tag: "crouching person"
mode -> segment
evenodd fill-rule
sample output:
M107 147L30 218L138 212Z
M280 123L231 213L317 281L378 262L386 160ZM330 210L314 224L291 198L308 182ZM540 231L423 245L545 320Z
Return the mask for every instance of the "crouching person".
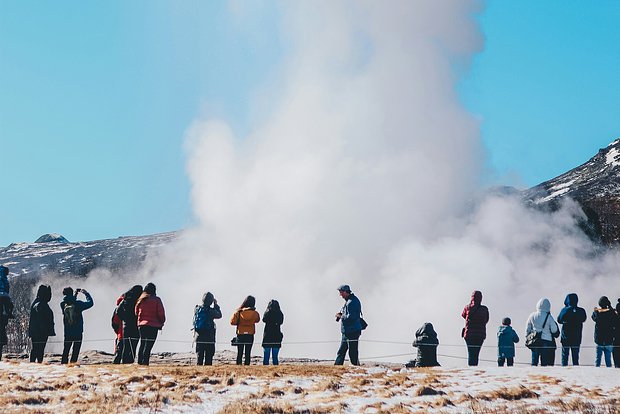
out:
M424 323L422 327L418 329L415 335L415 339L412 345L417 348L417 359L408 362L405 366L409 368L416 367L429 367L440 366L437 360L437 347L439 343L437 334L434 330L432 323Z

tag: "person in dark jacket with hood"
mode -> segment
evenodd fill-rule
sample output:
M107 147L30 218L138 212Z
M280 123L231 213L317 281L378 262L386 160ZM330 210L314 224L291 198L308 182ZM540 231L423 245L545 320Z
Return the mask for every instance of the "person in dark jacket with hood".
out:
M135 285L129 290L123 294L123 298L117 307L117 314L122 323L122 351L121 364L131 364L135 361L137 354L138 344L140 337L135 307L139 297L143 294L143 289L141 285Z
M345 301L343 308L335 315L336 321L341 323L341 344L337 353L337 357L335 361L335 365L343 365L348 350L351 364L356 365L360 365L359 360L358 342L361 335L362 328L361 317L361 302L351 291L350 285L341 285L338 289L340 295Z
M578 296L574 293L569 293L566 297L564 303L565 307L561 311L558 317L557 322L562 325L561 335L562 353L562 366L568 366L569 353L572 353L572 362L574 366L579 366L579 354L582 337L582 332L583 324L587 318L586 311L582 308L577 306L578 302Z
M193 325L196 337L196 343L197 365L212 365L215 352L216 334L216 326L214 320L222 318L222 314L219 305L211 292L208 292L203 295L201 305L197 305L195 309Z
M616 368L620 368L620 297L617 302L615 310L616 312L616 323L614 331L613 351L614 365Z
M408 362L405 366L409 368L418 367L429 367L440 366L437 360L437 347L439 342L437 334L434 330L432 323L424 323L417 331L415 334L415 338L412 346L417 348L417 359Z
M497 335L498 341L498 366L504 366L505 362L509 367L514 365L515 350L515 346L514 344L519 342L519 338L517 334L511 326L511 319L507 317L502 320L502 326L499 327Z
M269 365L270 353L271 355L273 365L279 365L278 357L282 342L283 336L280 328L284 321L284 316L280 308L279 301L271 299L263 316L263 321L265 325L263 336L262 346L264 351L263 365Z
M92 307L94 304L92 297L86 290L80 288L76 289L75 294L71 287L67 287L63 289L64 298L60 305L63 314L64 334L64 345L61 360L61 364L73 363L77 362L82 342L83 336L84 323L83 319L82 312ZM86 301L77 300L77 296L80 292L84 294ZM69 358L69 352L72 350L70 361Z
M592 319L595 323L594 338L596 345L596 354L595 365L600 368L602 356L604 354L606 367L611 367L611 356L613 347L614 335L614 330L616 323L616 315L614 310L611 306L611 302L606 296L602 296L598 303L599 307L595 307L592 315Z
M51 286L47 285L39 285L36 297L31 306L28 333L32 343L32 347L30 355L30 362L43 362L45 347L49 336L55 336L54 321L53 310L48 306L52 296Z
M468 356L468 366L477 366L479 361L479 356L482 345L486 337L486 325L489 320L489 312L487 307L481 304L482 300L482 293L476 290L472 294L470 303L463 309L462 316L465 320L465 326L462 331L462 336L467 344Z

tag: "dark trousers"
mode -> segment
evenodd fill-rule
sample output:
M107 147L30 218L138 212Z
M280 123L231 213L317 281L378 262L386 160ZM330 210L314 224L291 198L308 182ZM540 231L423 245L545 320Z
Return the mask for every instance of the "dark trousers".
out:
M215 353L215 343L204 343L198 342L196 345L197 365L212 365L213 361L213 357Z
M66 336L64 340L64 344L63 351L61 359L61 364L66 364L70 362L74 363L77 362L82 343L82 335L77 336ZM70 361L69 358L69 353L72 349Z
M138 344L140 339L137 335L136 337L129 337L123 338L123 352L121 362L123 364L132 364L136 358L138 351Z
M36 362L40 363L43 362L44 352L48 337L33 337L31 339L32 343L32 347L30 355L30 362Z
M579 345L573 346L564 346L563 344L562 349L562 356L561 354L562 362L561 360L562 366L568 366L569 354L572 354L572 363L575 367L579 365L579 357L580 347Z
M510 367L514 365L514 358L512 357L507 357L502 356L498 357L498 366L504 366L504 364L505 362L507 366Z
M542 344L541 347L532 349L532 366L537 366L540 361L540 366L553 366L555 361L555 353L556 347L554 341L542 340Z
M360 365L359 360L359 338L362 332L359 331L345 334L343 332L341 339L341 343L336 356L335 365L343 365L344 363L347 352L348 350L350 361L352 365Z
M484 340L474 339L465 339L467 345L468 357L468 366L477 366L479 362L479 356L481 349Z
M614 367L619 368L620 368L620 346L619 344L615 344L613 350Z
M140 338L140 344L138 354L138 364L143 365L149 365L150 361L151 352L154 345L157 336L158 328L153 327L149 326L139 326Z
M123 350L123 346L124 344L123 339L118 339L118 336L115 340L115 350L113 364L120 364L122 360Z
M248 334L241 334L237 336L237 353L236 364L241 366L243 356L245 356L244 365L250 365L251 355L251 351L254 339L254 335Z

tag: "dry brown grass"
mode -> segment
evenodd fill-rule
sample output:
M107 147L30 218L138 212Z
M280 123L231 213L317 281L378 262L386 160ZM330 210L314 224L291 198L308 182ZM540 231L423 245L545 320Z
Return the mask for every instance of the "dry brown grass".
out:
M307 409L295 407L289 403L266 403L254 401L239 401L226 405L223 409L218 412L218 414L330 414L339 412L341 411L334 407L316 408Z
M500 399L505 400L513 401L530 398L537 398L540 396L528 388L522 385L515 387L503 387L497 390L484 393L478 395L479 399L487 401L492 401Z

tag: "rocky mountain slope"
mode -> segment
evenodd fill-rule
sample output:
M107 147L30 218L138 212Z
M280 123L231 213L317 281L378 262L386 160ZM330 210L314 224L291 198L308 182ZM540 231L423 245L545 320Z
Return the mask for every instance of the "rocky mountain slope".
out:
M620 139L617 139L605 148L599 150L597 154L585 163L557 177L542 183L528 190L523 193L524 199L536 206L544 208L556 209L561 201L566 198L571 198L579 203L588 217L589 227L593 229L594 235L599 241L606 245L617 245L620 241Z
M4 248L0 248L0 263L9 267L12 275L28 275L34 277L49 273L66 275L83 276L95 268L103 268L113 271L137 268L144 260L149 252L166 245L174 239L178 233L172 232L146 236L132 237L122 237L104 240L72 243L59 234L47 234L42 236L33 243L14 243Z

